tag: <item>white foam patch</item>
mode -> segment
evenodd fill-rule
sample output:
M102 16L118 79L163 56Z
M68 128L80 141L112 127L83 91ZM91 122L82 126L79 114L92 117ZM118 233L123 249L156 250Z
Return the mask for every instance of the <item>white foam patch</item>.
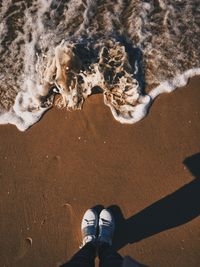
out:
M153 89L149 92L149 95L153 101L158 95L159 95L163 93L169 93L175 90L176 88L185 86L188 82L188 79L198 75L200 75L200 68L195 68L193 69L187 70L187 71L180 75L169 81L166 81L162 83Z
M38 122L43 114L47 109L41 109L34 113L32 112L25 111L23 112L19 111L19 115L17 111L12 109L10 111L0 115L0 124L11 124L16 126L20 131L24 131L26 130L34 124Z
M28 9L25 11L26 21L24 28L24 32L31 33L32 39L30 42L27 38L24 48L24 55L23 59L24 63L24 74L22 78L21 85L21 89L16 96L14 104L9 111L5 111L1 112L0 117L0 124L14 124L20 131L24 131L34 124L39 121L44 112L49 109L52 105L53 98L51 97L47 99L45 104L41 102L41 96L45 96L48 92L40 83L36 69L37 65L37 56L35 48L39 41L41 37L46 35L46 31L42 22L43 15L50 8L51 1L45 0L40 1L38 0L37 5L38 9L35 17L33 17Z
M15 100L15 102L12 108L7 112L0 115L0 124L12 124L16 126L20 131L24 131L37 122L38 122L44 113L46 111L51 107L51 103L46 107L41 107L41 103L37 97L33 95L29 92L19 92Z
M123 124L133 124L143 119L146 115L148 111L148 109L151 103L151 99L150 96L146 95L145 96L141 96L139 99L139 103L135 107L130 105L123 105L120 110L122 112L120 112L113 107L113 106L106 102L104 103L109 106L114 117L117 121Z

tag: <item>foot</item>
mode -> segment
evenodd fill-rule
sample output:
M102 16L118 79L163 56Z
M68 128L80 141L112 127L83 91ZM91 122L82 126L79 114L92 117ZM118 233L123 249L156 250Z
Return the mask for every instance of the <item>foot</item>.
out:
M95 210L91 209L88 209L85 213L82 220L81 227L82 236L83 240L82 245L83 247L86 243L91 242L95 243L96 242L96 238L98 223L98 217Z
M99 232L98 241L101 243L106 243L110 245L112 245L112 240L115 226L114 221L114 219L110 211L106 209L103 209L100 214L99 217Z

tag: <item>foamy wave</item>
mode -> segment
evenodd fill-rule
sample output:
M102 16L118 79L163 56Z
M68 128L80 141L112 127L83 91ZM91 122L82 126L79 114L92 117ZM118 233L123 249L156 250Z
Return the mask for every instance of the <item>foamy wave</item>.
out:
M128 1L117 0L114 5L108 0L99 2L90 0L71 0L67 1L53 0L40 0L14 2L7 0L3 0L1 4L0 17L0 60L0 124L10 123L16 125L22 132L38 121L44 112L53 106L74 110L82 108L84 102L93 92L95 87L101 89L105 104L109 106L115 119L121 123L133 124L145 117L152 102L159 94L171 92L177 88L186 85L189 78L200 74L199 26L200 14L200 2L196 0L186 1L163 0L155 1L144 1L134 0ZM146 95L144 91L144 81L147 91L155 84L159 84Z
M58 108L77 109L81 108L86 98L91 95L93 87L100 87L102 90L105 104L110 107L112 113L115 119L121 123L132 124L137 122L145 117L152 102L157 96L163 93L169 93L173 91L178 87L186 86L189 78L200 74L200 68L191 69L169 81L165 81L145 95L141 93L141 89L137 80L133 77L137 75L137 68L133 76L125 49L120 43L111 40L95 45L99 48L98 61L94 62L87 66L82 63L80 57L75 53L76 49L75 45L70 45L63 42L56 48L53 57L43 57L47 62L46 69L41 70L38 66L41 81L40 82L41 86L30 84L30 81L25 82L28 90L19 92L15 100L15 104L9 112L5 113L0 116L0 124L8 123L15 124L19 130L24 131L39 120L45 111L53 105L53 95L48 92L53 88L55 92L61 94L55 103ZM49 93L47 97L42 97L45 91ZM35 92L31 88L36 88Z

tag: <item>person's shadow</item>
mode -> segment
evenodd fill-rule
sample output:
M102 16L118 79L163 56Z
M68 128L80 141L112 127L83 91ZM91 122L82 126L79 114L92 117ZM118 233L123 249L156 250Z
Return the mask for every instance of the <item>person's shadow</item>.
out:
M200 214L200 153L199 153L187 158L183 162L187 167L195 178L193 181L185 185L176 191L152 204L143 210L129 218L125 220L119 207L114 205L108 208L111 209L116 221L116 228L114 240L113 239L114 248L118 250L123 247L127 244L134 243L148 237L166 230L186 223L190 221L196 217Z

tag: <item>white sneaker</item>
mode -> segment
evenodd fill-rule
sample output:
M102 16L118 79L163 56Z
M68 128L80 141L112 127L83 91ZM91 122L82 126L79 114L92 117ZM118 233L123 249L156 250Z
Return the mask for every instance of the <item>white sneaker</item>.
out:
M109 243L107 244L112 245L112 240L115 227L114 219L110 211L106 209L103 209L100 214L99 219L99 232L98 241L100 242Z
M81 225L81 229L83 241L82 246L89 242L94 242L96 241L96 237L98 224L98 217L96 211L93 209L88 209L85 213L83 217Z

